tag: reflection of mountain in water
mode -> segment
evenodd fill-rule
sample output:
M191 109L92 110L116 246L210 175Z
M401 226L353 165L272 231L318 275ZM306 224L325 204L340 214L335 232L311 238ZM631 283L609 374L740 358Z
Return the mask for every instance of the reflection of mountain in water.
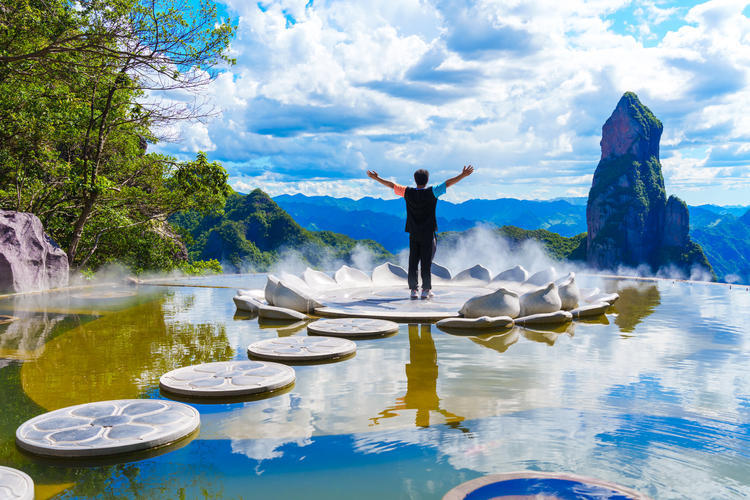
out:
M657 286L653 285L643 285L621 288L617 292L620 296L619 300L613 305L617 315L615 319L615 324L619 327L621 332L626 333L632 332L635 328L643 319L652 314L655 308L660 305L661 297Z
M437 393L437 382L438 374L437 353L431 334L431 324L418 325L410 324L408 328L409 333L410 361L405 367L407 379L407 387L406 394L396 400L396 404L380 412L378 416L370 419L374 425L378 424L380 419L394 417L402 410L416 410L415 425L419 427L430 427L430 412L434 411L445 417L448 425L459 429L465 432L470 432L459 424L465 419L440 407L440 399Z

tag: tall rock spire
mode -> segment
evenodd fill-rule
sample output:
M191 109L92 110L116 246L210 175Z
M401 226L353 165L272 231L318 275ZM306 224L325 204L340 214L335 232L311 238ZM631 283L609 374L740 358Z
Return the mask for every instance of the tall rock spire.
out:
M661 123L633 92L626 92L603 127L601 145L602 156L594 174L587 205L587 261L593 266L602 269L615 269L621 265L635 267L645 264L653 270L672 264L689 276L693 267L701 266L710 272L710 266L700 246L690 241L687 209L684 202L673 196L667 199L659 158L659 143L663 127Z

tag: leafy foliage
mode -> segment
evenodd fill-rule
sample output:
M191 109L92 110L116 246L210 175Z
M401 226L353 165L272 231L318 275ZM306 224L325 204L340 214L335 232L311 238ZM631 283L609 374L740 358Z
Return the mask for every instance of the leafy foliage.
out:
M220 64L231 62L225 54L235 27L219 19L214 5L209 1L165 0L46 0L9 0L0 7L0 174L0 208L31 212L39 216L48 232L66 251L73 268L97 267L115 259L136 270L172 268L188 255L165 220L176 211L189 209L205 212L222 207L228 191L226 171L200 152L194 161L180 163L171 157L147 152L148 145L159 140L154 131L174 121L201 115L200 108L165 98L164 91L177 90L191 92L210 82Z

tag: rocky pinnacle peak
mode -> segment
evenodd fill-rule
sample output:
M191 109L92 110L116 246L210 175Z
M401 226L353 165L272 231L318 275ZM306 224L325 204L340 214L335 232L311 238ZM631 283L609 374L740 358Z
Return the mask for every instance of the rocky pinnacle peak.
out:
M659 143L663 127L661 123L646 106L642 104L634 92L626 92L619 101L614 111L602 128L602 139L600 143L602 152L601 160L622 156L629 154L634 156L637 161L646 161L652 157L659 158Z

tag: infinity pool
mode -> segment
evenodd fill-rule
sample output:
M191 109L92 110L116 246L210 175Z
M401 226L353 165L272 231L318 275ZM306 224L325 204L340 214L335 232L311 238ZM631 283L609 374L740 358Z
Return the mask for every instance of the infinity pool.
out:
M357 356L337 363L295 366L297 381L291 390L266 399L209 405L189 402L201 412L201 433L156 456L138 455L124 463L108 462L77 464L43 461L19 452L13 439L17 426L40 413L79 403L120 398L162 398L157 385L160 375L175 368L200 362L245 359L247 344L274 336L307 335L304 325L259 324L257 319L235 315L233 287L262 288L264 275L181 281L182 286L141 286L132 297L99 289L0 300L0 313L18 318L0 326L0 464L23 470L35 480L38 498L373 498L438 498L461 482L490 473L529 470L572 473L618 483L657 498L742 498L750 496L750 296L746 287L660 282L606 281L606 288L622 296L605 317L552 331L519 329L471 337L450 335L429 324L402 325L396 336L357 341Z

